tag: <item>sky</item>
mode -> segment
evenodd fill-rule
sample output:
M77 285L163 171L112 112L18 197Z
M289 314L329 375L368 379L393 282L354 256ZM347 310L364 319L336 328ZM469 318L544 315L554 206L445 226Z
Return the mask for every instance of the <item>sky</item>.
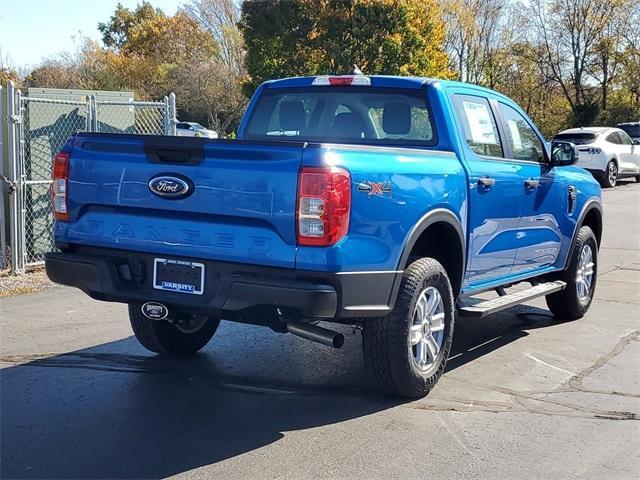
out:
M0 0L0 54L13 67L21 69L36 65L44 58L75 49L74 39L87 36L99 41L100 35L97 29L98 22L107 22L119 3L129 8L134 8L141 0ZM176 0L149 0L153 6L162 9L167 15L173 15L184 1Z

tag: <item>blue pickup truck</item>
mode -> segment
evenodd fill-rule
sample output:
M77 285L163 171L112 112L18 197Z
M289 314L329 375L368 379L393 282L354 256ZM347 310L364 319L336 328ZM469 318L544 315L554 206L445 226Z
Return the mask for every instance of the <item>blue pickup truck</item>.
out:
M71 138L54 160L52 199L56 217L55 240L58 251L46 255L46 271L52 281L77 287L98 300L127 303L133 332L144 347L159 354L190 355L206 345L223 319L265 326L339 348L345 338L319 322L333 322L361 327L365 361L379 389L405 398L426 395L443 373L450 352L456 315L479 318L544 295L552 313L560 319L576 319L587 313L596 287L597 257L602 231L601 189L589 173L577 167L574 145L559 141L548 147L539 131L515 103L499 93L468 84L422 78L346 75L284 79L263 83L253 95L235 140L81 133ZM481 301L470 298L481 292L495 292L496 297ZM507 288L520 283L528 286L511 291Z

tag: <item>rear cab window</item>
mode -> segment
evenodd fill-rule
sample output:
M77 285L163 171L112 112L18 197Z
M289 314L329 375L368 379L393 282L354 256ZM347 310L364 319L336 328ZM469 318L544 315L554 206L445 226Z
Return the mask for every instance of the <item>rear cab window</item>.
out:
M254 108L244 134L246 139L304 141L322 143L346 143L376 145L424 145L431 146L436 144L436 135L424 90L357 86L338 87L313 86L265 89Z

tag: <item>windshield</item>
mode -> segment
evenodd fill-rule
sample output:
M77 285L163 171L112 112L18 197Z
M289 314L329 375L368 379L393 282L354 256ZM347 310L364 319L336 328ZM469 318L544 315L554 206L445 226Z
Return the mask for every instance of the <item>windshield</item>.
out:
M620 125L619 128L625 131L630 137L635 138L640 138L640 124L636 125Z
M272 139L317 142L360 143L379 145L400 144L422 144L433 145L435 141L434 130L423 90L396 89L369 87L316 87L306 88L266 89L255 107L246 129L245 138L254 139Z
M569 133L559 134L555 136L554 140L560 140L567 141L573 143L577 145L589 144L595 141L596 135L592 133L581 133Z

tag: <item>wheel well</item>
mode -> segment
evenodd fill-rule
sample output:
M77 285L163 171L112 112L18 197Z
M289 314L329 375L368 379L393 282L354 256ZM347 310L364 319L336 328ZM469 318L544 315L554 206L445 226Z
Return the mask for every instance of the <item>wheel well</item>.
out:
M405 267L416 258L429 257L436 259L441 263L447 272L453 289L454 297L457 297L460 292L462 283L464 254L462 242L456 228L446 222L438 222L429 226L422 232L413 246Z
M598 246L599 248L601 243L602 229L602 217L600 213L597 208L591 208L586 214L582 223L582 226L589 226L594 233L597 241Z

